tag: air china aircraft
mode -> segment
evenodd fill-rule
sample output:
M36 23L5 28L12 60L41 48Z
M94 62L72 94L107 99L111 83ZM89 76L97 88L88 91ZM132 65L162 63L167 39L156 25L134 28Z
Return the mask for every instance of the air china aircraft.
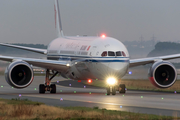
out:
M121 93L126 93L125 84L120 84L120 79L128 72L128 68L147 64L152 63L152 65L149 70L149 79L154 86L161 88L167 88L173 85L177 78L177 72L175 67L169 62L164 60L180 58L180 54L177 54L165 56L153 57L137 59L129 59L129 54L125 46L119 40L103 35L99 37L94 37L82 36L84 37L77 36L71 37L63 35L58 0L55 0L55 21L58 34L58 38L54 40L49 44L47 49L39 49L0 43L0 45L22 49L38 53L47 55L47 60L42 59L24 58L20 57L0 56L0 60L8 61L12 63L6 68L5 75L6 80L9 85L15 88L24 88L29 86L33 81L33 70L31 66L35 66L45 68L46 70L45 84L39 84L39 93L45 93L45 91L50 91L50 93L56 93L56 84L51 84L51 80L59 73L62 77L71 79L76 80L103 80L107 81L107 95L115 95L117 90ZM50 70L55 72L50 78Z

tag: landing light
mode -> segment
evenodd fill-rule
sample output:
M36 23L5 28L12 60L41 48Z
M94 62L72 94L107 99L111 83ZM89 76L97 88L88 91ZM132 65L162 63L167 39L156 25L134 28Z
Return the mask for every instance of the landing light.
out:
M107 84L112 85L113 85L117 82L115 78L108 78L107 80Z
M129 74L132 74L131 70L130 72L129 70Z

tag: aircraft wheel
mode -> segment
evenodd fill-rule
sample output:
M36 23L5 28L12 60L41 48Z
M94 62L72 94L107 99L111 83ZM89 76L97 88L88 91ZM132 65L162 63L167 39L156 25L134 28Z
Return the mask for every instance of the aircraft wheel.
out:
M110 87L107 87L107 95L110 95Z
M125 84L120 84L119 87L119 93L125 93L126 91L126 89Z
M51 88L50 93L56 93L56 85L55 84L51 84L50 87Z
M116 95L116 87L114 85L112 88L112 95Z
M44 84L40 84L39 87L39 93L41 94L45 93L45 85Z

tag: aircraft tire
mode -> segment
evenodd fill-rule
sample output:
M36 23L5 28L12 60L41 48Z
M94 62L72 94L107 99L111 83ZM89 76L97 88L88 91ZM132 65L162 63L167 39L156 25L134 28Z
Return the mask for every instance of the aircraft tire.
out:
M116 95L116 89L114 85L112 88L112 95Z
M121 88L119 91L119 93L126 93L126 89L125 84L121 84L120 83L119 88Z
M56 93L56 85L55 84L51 84L50 86L51 90L50 93Z
M40 84L39 87L39 92L40 94L44 94L45 92L45 85L44 84Z
M110 87L107 87L107 95L110 95Z

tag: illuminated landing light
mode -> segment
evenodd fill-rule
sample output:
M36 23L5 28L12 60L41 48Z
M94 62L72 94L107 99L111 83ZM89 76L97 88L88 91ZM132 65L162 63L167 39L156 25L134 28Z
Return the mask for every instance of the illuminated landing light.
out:
M130 70L129 72L130 76L132 73Z
M88 83L92 83L92 80L90 79L89 78Z
M19 94L19 97L21 97L21 94Z
M68 66L70 66L70 64L65 65Z
M122 106L119 107L122 108Z
M86 88L86 86L83 87Z
M56 82L59 83L59 81Z
M109 78L108 77L107 82L109 85L114 85L116 83L116 79L114 78Z
M71 84L68 85L71 86Z
M104 34L102 34L101 37L104 38L107 36Z
M61 98L60 101L63 101L63 98Z
M174 91L175 94L178 92Z

